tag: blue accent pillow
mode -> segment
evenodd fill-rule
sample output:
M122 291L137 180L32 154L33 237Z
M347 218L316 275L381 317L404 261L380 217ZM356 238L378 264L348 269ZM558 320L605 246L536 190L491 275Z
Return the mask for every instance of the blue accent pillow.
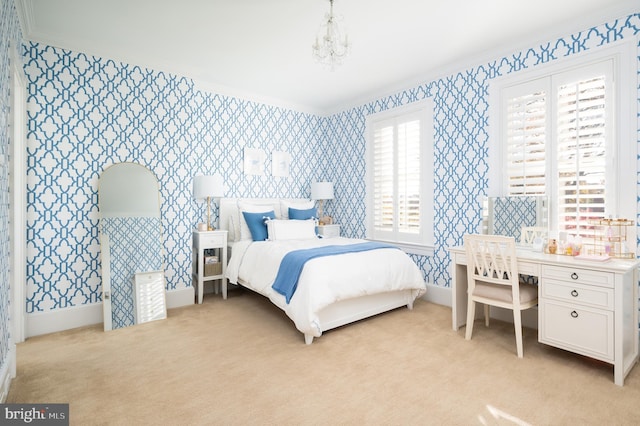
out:
M289 207L288 211L289 215L289 219L298 220L306 220L318 217L317 216L317 210L315 207L308 209L300 210L302 209L297 209Z
M275 215L274 211L258 213L244 212L243 210L243 215L250 231L253 241L263 241L267 239L268 235L266 221L270 219L275 219Z

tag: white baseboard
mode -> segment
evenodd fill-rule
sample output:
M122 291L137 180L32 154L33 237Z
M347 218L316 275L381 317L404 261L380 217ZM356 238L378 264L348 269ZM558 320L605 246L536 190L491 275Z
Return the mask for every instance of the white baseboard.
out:
M451 288L443 287L427 284L427 293L421 297L425 300L437 304L451 307ZM538 328L538 311L537 307L533 307L533 308L522 311L522 323L524 327L535 329ZM492 307L490 311L491 313L490 317L503 321L513 323L513 311L496 307ZM477 307L476 312L477 318L481 318L483 310Z
M538 330L538 307L534 306L521 312L521 318L523 327L534 329ZM496 307L491 307L490 312L490 317L506 322L513 323L513 312L512 310ZM478 308L475 310L482 312L482 308Z
M75 328L103 323L103 303L96 303L88 305L58 310L46 313L26 314L25 338L57 332ZM170 291L166 293L166 301L168 309L189 305L194 303L194 288L190 287L182 290Z
M41 313L27 314L25 318L25 338L66 330L74 328L97 324L103 322L103 306L101 302L93 304L63 309L45 313Z
M441 305L447 306L451 307L451 289L445 287L437 286L427 283L427 291L422 297L424 300Z
M170 291L166 293L166 297L167 309L176 308L189 305L194 304L195 292L194 287L190 287L185 289L180 290Z
M0 403L5 403L10 387L12 379L15 378L16 372L16 346L10 339L9 344L9 350L7 356L3 365L0 371Z

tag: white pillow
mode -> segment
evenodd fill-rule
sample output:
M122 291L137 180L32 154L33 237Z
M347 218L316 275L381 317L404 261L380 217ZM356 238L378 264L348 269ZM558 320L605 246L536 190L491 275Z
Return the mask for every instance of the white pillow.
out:
M240 225L236 226L237 219L237 215L235 213L231 215L230 215L228 219L228 236L229 242L233 242L237 241L237 238L239 238L239 226Z
M306 210L314 207L316 203L312 200L289 201L281 200L280 205L281 215L282 219L289 219L289 207L301 210Z
M267 223L268 238L270 241L296 239L304 239L317 238L315 230L316 226L315 220L283 220L276 219L272 220L268 220Z
M273 205L269 204L254 204L244 201L238 200L238 210L236 218L237 222L235 235L237 240L243 240L252 239L251 233L242 213L242 212L259 213L274 211L277 218L277 212L275 212Z

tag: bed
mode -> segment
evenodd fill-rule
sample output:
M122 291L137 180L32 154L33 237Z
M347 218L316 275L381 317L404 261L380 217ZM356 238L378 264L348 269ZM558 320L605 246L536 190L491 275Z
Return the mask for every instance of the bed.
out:
M316 238L314 220L304 216L314 212L313 201L301 199L247 199L223 198L220 202L220 228L229 231L230 256L226 276L230 283L243 286L264 296L285 312L304 336L305 344L310 344L325 331L404 306L412 309L414 300L425 293L426 287L421 271L406 253L395 247L380 246L364 240L343 238ZM300 273L296 280L281 272L292 253L317 253L299 267ZM293 290L278 288L281 278L295 283ZM326 250L336 250L332 255L320 254Z

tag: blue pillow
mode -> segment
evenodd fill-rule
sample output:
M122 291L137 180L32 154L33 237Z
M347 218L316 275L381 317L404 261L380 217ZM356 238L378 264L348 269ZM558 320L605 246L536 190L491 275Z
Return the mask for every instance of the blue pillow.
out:
M317 211L315 207L308 209L300 210L302 209L297 209L289 207L288 211L290 219L299 220L306 220L318 217L317 216Z
M253 241L263 241L267 239L268 235L266 223L267 219L275 219L275 215L274 211L258 213L244 212L243 210L243 215L250 231Z

